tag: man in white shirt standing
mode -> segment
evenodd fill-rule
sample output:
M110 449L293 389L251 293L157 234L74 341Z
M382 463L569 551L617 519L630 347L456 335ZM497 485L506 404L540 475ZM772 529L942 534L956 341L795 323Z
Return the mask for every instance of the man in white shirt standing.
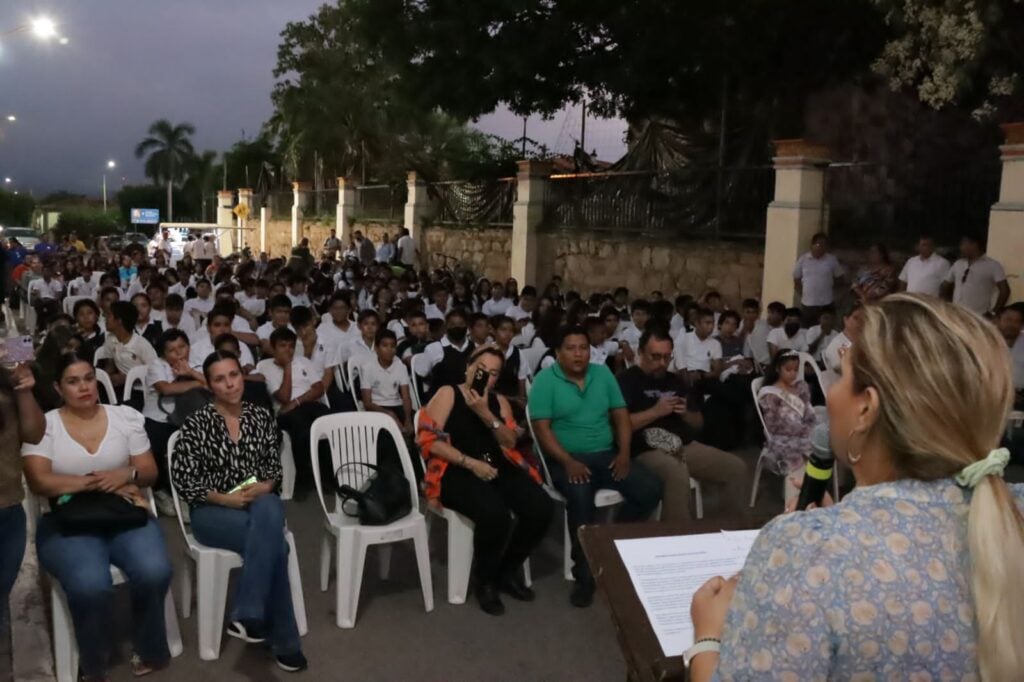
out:
M394 244L391 243L389 235L386 232L382 237L382 243L377 249L376 259L378 263L390 264L394 258L395 254L395 249Z
M845 271L835 256L828 252L827 236L823 233L817 233L812 239L810 251L799 257L793 269L793 276L796 289L801 295L801 308L803 320L803 326L808 327L816 323L819 316L821 307L834 304L834 287L840 284L845 275Z
M966 235L961 239L960 246L961 258L954 263L944 279L943 294L949 300L982 315L1001 310L1009 297L1010 291L1003 268L1000 263L985 255L982 241L974 236Z
M920 235L917 246L917 255L907 260L899 276L900 290L910 293L918 293L939 297L942 284L950 268L950 263L943 257L935 253L935 241L930 235Z
M398 258L400 263L407 268L413 268L416 263L418 255L415 242L411 236L410 231L406 228L402 228L401 235L396 243L396 248L398 252Z
M43 277L31 281L28 286L27 293L29 303L35 307L37 318L37 331L41 332L52 317L58 313L58 303L63 291L63 283L54 277L53 266L47 263L42 266L41 273Z

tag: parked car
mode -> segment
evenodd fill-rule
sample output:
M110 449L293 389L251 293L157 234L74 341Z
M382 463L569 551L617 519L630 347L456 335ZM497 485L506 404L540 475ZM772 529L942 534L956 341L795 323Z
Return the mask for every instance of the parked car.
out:
M128 233L111 235L108 239L108 243L111 248L115 250L120 250L131 244L138 244L145 248L150 240L150 236L146 234L137 232L126 232Z
M0 237L7 238L17 238L20 243L27 249L31 250L40 240L40 235L33 228L16 226L11 226L7 227L0 227Z

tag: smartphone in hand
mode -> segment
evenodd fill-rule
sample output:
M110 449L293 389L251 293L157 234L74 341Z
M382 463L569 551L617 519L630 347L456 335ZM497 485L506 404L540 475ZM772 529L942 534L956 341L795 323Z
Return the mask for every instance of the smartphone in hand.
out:
M32 361L35 357L35 353L31 336L22 336L6 338L0 346L0 363L9 367L18 364Z
M470 388L479 395L482 396L487 386L489 375L486 371L481 368L477 368Z

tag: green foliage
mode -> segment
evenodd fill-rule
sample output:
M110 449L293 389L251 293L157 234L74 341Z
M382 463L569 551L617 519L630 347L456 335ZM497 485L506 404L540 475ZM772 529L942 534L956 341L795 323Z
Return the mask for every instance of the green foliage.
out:
M0 189L0 225L15 226L30 226L35 203L31 196L23 194L16 194Z
M95 237L118 233L124 229L116 211L104 211L100 208L96 208L84 206L70 206L61 211L55 230L58 236L62 236L75 232L78 236L87 241Z
M275 150L273 139L265 132L253 140L242 140L235 143L225 155L225 162L227 166L227 186L231 188L249 188L259 190L276 187L279 180L282 162L281 155ZM219 183L222 176L217 177Z

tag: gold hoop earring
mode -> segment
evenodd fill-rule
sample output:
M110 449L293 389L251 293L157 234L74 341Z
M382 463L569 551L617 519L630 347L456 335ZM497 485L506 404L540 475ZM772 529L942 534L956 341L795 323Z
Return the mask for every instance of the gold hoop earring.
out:
M855 454L850 446L850 443L853 439L854 435L858 433L857 429L852 429L848 435L847 452L847 459L850 464L857 464L861 459L863 455L863 451Z

